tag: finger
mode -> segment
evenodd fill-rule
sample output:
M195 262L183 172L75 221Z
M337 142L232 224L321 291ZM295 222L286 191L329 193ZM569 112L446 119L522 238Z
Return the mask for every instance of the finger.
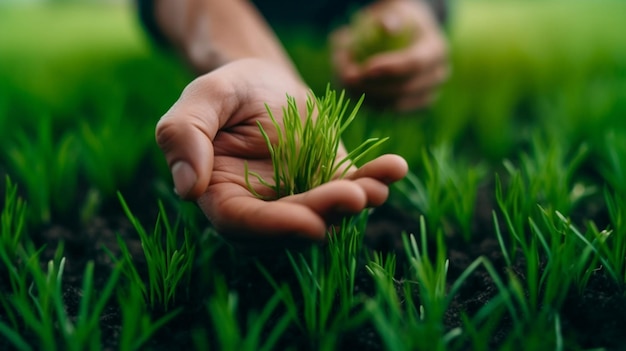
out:
M394 102L393 107L396 111L405 112L417 110L426 108L434 103L438 97L438 94L434 92L427 92L425 93L421 93L414 95L405 96L399 99Z
M321 185L306 192L282 198L278 201L300 204L308 207L324 218L331 218L349 215L358 213L364 209L367 205L367 194L362 186L352 181L346 180L336 180Z
M361 212L366 208L373 206L378 206L385 201L388 195L388 187L384 184L372 178L361 178L353 181L343 180L333 181L325 184L306 193L296 195L290 198L285 198L286 201L294 201L309 206L323 218L327 226L339 225L346 217L355 215Z
M408 172L408 165L405 159L398 155L392 154L387 154L378 157L375 159L365 164L358 169L348 175L347 178L354 180L361 178L372 178L383 183L388 185L397 181L405 177Z
M229 183L225 183L211 186L206 193L199 198L198 204L216 228L220 234L228 238L283 238L293 236L316 240L321 240L325 237L326 227L324 219L313 209L303 204L286 201L266 201L256 198L245 189Z
M446 81L449 75L449 69L447 65L441 65L414 75L405 77L407 79L390 79L386 77L382 77L379 79L367 79L361 84L361 88L367 96L382 99L392 99L396 97L401 97L407 95L414 95L423 94L435 90Z
M376 207L382 205L387 199L389 194L389 190L388 185L382 182L372 178L360 178L353 181L357 184L363 189L367 197L367 203L366 207Z
M414 75L418 73L431 70L435 67L447 64L447 55L445 49L439 45L418 41L411 46L405 49L386 52L372 56L365 64L363 68L363 76L369 78L386 77L400 79L403 77Z

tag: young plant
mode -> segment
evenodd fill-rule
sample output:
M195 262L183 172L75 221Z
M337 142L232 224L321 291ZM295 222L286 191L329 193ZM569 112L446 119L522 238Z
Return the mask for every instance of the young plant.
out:
M181 312L181 308L177 308L161 316L154 320L145 302L144 287L141 285L130 283L118 289L117 300L122 315L118 350L123 351L141 350L145 343L149 341L159 329L171 321Z
M181 290L188 291L195 254L195 248L188 231L184 230L184 239L182 246L178 247L177 240L178 226L171 226L162 203L158 202L160 210L153 233L149 235L140 222L132 213L122 195L118 193L119 200L128 218L139 235L146 260L148 280L145 284L133 263L132 255L121 238L117 238L122 252L122 260L126 263L124 270L125 275L130 279L131 283L140 286L146 300L152 308L161 307L165 312L176 300L177 295Z
M601 231L598 236L599 248L607 259L615 275L616 281L622 286L626 286L626 200L616 193L612 193L607 189L605 189L605 200L611 222L611 228Z
M315 347L329 347L335 344L340 333L362 324L365 320L365 314L358 310L360 299L355 293L355 279L357 275L358 262L363 253L362 248L362 236L364 232L366 213L351 220L345 219L340 229L330 231L328 245L324 247L313 245L304 252L297 254L288 251L287 254L296 277L297 285L294 292L290 286L281 286L262 265L258 265L261 271L277 291L294 321L306 334L310 339L311 345ZM295 301L303 301L300 307Z
M106 196L114 195L116 190L130 181L141 163L142 158L147 154L153 141L153 133L145 127L141 121L126 117L124 109L128 102L125 98L116 95L97 111L100 118L94 122L90 119L82 119L77 132L78 141L81 147L80 162L87 179L95 188Z
M380 256L367 264L367 268L375 283L376 289L375 297L366 301L365 305L373 324L380 336L386 349L399 351L420 349L437 350L455 349L450 345L456 344L473 343L471 336L464 334L462 329L456 328L446 330L444 322L446 311L467 279L481 266L485 268L500 292L490 303L481 308L471 320L467 318L465 323L477 333L500 322L501 314L493 314L504 305L515 319L516 314L514 305L507 289L497 274L492 264L482 256L478 258L468 266L454 282L448 282L448 263L442 232L438 231L436 257L431 258L428 252L426 225L425 218L420 217L421 239L419 245L414 235L403 237L408 260L408 273L401 279L395 279L395 262L391 256L382 262Z
M462 160L456 159L453 154L451 145L444 143L433 148L429 151L423 148L422 161L424 172L423 179L410 172L405 179L395 185L405 197L408 206L414 208L427 218L429 233L445 222L452 222L458 226L463 237L467 241L471 240L471 228L479 185L485 179L486 169L485 164L470 165Z
M20 344L19 334L13 328L20 329L22 313L14 308L14 300L29 301L28 293L29 285L28 278L30 274L28 268L32 262L38 262L40 250L35 250L32 241L25 234L25 226L27 221L26 204L17 194L17 186L13 184L7 175L5 185L6 189L3 207L0 216L0 288L5 287L10 288L11 294L0 294L0 334L4 334L15 345ZM10 324L3 324L2 319L6 320Z
M575 183L576 177L576 172L589 153L589 147L583 143L575 150L568 152L558 142L554 142L547 146L536 133L532 141L532 154L522 153L520 157L521 167L517 167L509 160L505 160L503 164L507 171L508 183L505 185L498 174L495 179L496 185L495 193L497 205L504 216L509 231L514 239L510 243L509 253L516 255L518 245L522 245L522 250L529 254L534 250L528 246L530 242L527 234L531 229L527 218L542 218L542 208L551 213L556 211L568 215L577 203L596 191L595 186L588 186L580 182Z
M585 143L580 144L577 148L569 147L556 140L546 143L541 133L536 133L531 140L531 153L520 153L520 161L517 167L509 160L505 160L503 163L511 180L508 188L509 192L504 198L502 189L496 188L496 194L499 202L510 208L517 217L514 221L518 225L528 217L538 215L537 204L548 210L555 210L568 215L577 203L597 190L593 187L576 181L576 173L589 154L589 145Z
M274 168L273 184L264 179L257 173L248 170L246 165L245 173L247 186L258 197L263 198L253 187L249 180L250 175L256 177L260 183L274 190L274 199L307 191L333 179L344 177L351 166L355 165L362 157L388 139L371 138L365 141L342 159L338 159L337 155L340 147L342 134L355 118L359 108L363 101L363 96L350 113L346 117L349 101L342 90L339 95L327 86L326 95L319 98L310 93L306 102L306 110L304 115L299 111L294 97L287 95L287 106L283 108L282 125L266 105L267 111L277 132L277 141L272 141L260 123L258 125L268 147Z
M78 166L78 148L76 136L70 131L65 132L61 137L56 138L54 134L52 117L48 116L42 116L33 135L25 130L18 130L14 135L15 139L8 144L6 149L8 160L16 179L25 186L29 199L31 219L39 223L47 223L51 220L52 212L67 215L72 209L73 201L75 197Z
M214 284L215 292L206 303L206 310L214 328L216 343L220 350L240 350L244 351L269 350L275 350L281 337L291 322L291 315L287 313L277 316L277 311L282 299L282 291L278 291L267 302L261 311L248 311L245 326L240 326L237 293L229 292L227 285L222 277L217 277ZM207 350L209 343L204 333L197 331L195 335L197 350Z
M504 238L494 211L495 229L508 267L510 284L515 298L523 314L524 321L528 323L546 319L551 320L559 310L563 302L571 290L583 291L592 273L603 267L614 277L614 273L611 265L598 248L599 242L603 237L598 231L593 223L589 223L587 232L583 233L574 226L571 221L557 211L553 212L541 208L541 222L535 221L532 217L528 219L529 225L529 233L519 233L513 227L508 213L504 213L511 238ZM505 246L507 242L516 242L522 254L523 267L516 269L512 260L511 250Z
M94 262L88 262L83 277L82 293L76 316L69 315L64 301L63 276L66 259L62 257L63 245L59 245L54 258L47 263L47 272L40 266L38 254L33 254L22 269L27 273L21 274L22 282L8 299L5 305L13 311L14 321L13 326L6 325L0 320L0 331L17 349L24 350L36 349L55 350L95 350L100 349L102 341L100 337L100 318L116 286L121 270L121 265L116 265L102 289L96 289L94 285ZM30 286L26 289L26 282L28 278L32 279ZM34 335L34 340L25 338L24 335Z
M0 260L4 262L5 266L0 268L0 279L1 279L5 269L16 263L16 259L18 254L18 250L22 243L23 237L25 233L26 215L26 204L17 194L18 187L12 183L10 178L7 175L6 180L4 204L0 216Z
M626 178L626 144L624 136L625 133L616 134L616 130L611 130L605 134L604 145L601 146L601 155L598 167L604 178L607 182L615 191L622 196L626 196L626 185L624 181Z

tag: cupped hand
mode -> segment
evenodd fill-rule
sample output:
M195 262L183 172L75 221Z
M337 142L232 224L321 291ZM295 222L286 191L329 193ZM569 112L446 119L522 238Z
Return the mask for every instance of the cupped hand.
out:
M282 117L282 107L286 105L286 94L294 96L303 109L309 90L289 69L260 59L245 59L232 62L196 79L185 88L179 99L159 121L156 130L156 139L165 156L172 173L176 192L184 199L195 200L211 222L223 236L234 239L268 237L302 237L310 239L323 239L328 227L344 216L356 214L368 207L381 205L387 198L389 184L403 178L408 170L405 160L396 155L384 155L356 169L351 169L345 178L329 182L304 193L284 197L274 201L266 201L258 198L248 189L244 165L247 161L249 171L258 173L266 180L273 182L273 166L266 143L257 125L258 120L275 142L276 134L265 104L279 121ZM255 177L248 177L256 192L267 195L272 191L259 183ZM337 157L344 158L346 153L342 146Z
M429 6L423 1L399 0L397 1L379 1L360 11L367 11L378 20L385 29L391 33L402 31L407 27L414 28L415 34L410 44L406 48L375 54L359 64L354 58L350 48L354 35L348 26L342 27L332 33L331 37L333 66L337 77L347 90L356 95L365 94L367 103L380 108L389 108L400 111L408 111L428 107L436 98L439 86L446 81L449 71L447 42L441 28Z

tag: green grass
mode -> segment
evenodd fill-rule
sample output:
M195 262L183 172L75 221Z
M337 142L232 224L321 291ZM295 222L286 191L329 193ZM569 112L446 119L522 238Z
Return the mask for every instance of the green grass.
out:
M213 234L196 208L188 208L172 195L169 174L153 140L154 126L192 76L174 58L148 45L127 6L88 3L1 6L0 34L0 148L0 172L4 181L0 233L0 288L10 293L0 295L0 333L4 344L20 350L49 349L100 350L104 341L99 322L107 305L120 308L119 350L134 350L146 347L190 309L189 289L199 289L207 323L194 325L187 336L196 348L272 349L283 345L282 334L296 330L302 337L298 346L336 349L345 335L367 325L388 350L433 349L445 350L492 349L491 334L505 322L512 326L500 336L499 349L580 349L575 336L567 333L562 306L568 295L586 293L592 277L606 277L623 294L626 284L626 122L626 48L623 44L625 3L618 1L466 1L457 1L449 28L453 73L434 108L414 114L379 113L361 105L359 114L341 134L348 150L355 150L365 139L390 137L376 152L396 152L406 157L412 170L408 178L393 188L390 201L412 213L421 223L420 233L406 233L400 254L368 251L363 244L366 214L337 228L326 245L279 253L275 259L288 262L280 273L260 264L258 276L274 288L261 309L244 310L246 300L228 285L231 265L241 264L241 258ZM132 225L143 246L143 257L134 257L121 238L118 262L106 273L85 262L77 311L65 311L62 293L69 256L62 242L50 258L34 240L45 223L83 221L98 215L105 203L115 203ZM322 97L330 78L323 38L313 32L280 32L313 92ZM450 273L448 241L453 234L469 245L488 234L500 243L501 262L495 263L482 256L470 262L464 272ZM492 279L490 303L460 315L458 325L448 330L443 319L454 300L465 294L464 283L479 273ZM152 186L154 198L142 203L160 213L152 230L132 213L135 209L116 196L138 177ZM479 190L486 187L492 200L490 228L474 226ZM366 272L371 294L355 291L357 274Z
M306 102L306 112L299 111L294 97L287 95L287 104L282 110L282 125L267 106L267 111L271 119L275 132L278 136L276 141L272 141L261 123L257 122L261 133L264 138L270 154L274 170L273 184L264 179L257 173L248 171L246 163L245 175L248 188L258 197L263 197L254 189L249 180L250 175L254 176L260 183L273 190L273 199L305 192L337 178L343 178L350 169L369 152L375 149L388 138L369 138L343 156L339 156L342 135L356 117L363 98L358 101L349 114L347 114L350 102L345 96L345 92L336 93L328 86L324 96L316 97L311 91Z

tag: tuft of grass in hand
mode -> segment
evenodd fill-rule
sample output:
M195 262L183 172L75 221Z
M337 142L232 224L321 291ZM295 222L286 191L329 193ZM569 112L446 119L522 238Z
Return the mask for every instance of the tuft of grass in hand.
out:
M349 28L352 35L352 40L349 45L349 49L355 61L361 63L373 55L384 52L398 50L408 47L415 38L417 33L417 28L413 25L405 23L401 26L399 30L390 31L380 20L376 18L369 12L365 11L354 13L350 22Z
M302 115L293 96L287 95L287 106L282 109L283 115L282 126L266 104L267 110L277 133L277 141L273 142L259 121L258 126L265 140L271 156L274 169L274 184L270 183L259 174L249 170L245 163L246 183L251 192L260 198L271 200L308 191L337 177L342 179L349 169L365 155L389 138L373 138L367 139L342 159L338 160L337 156L341 142L341 135L355 118L364 98L363 95L349 114L347 114L349 102L343 90L339 95L328 86L324 97L315 97L312 92L307 98L305 116ZM260 183L272 189L275 195L271 198L264 197L255 190L248 179L250 175L256 177Z

